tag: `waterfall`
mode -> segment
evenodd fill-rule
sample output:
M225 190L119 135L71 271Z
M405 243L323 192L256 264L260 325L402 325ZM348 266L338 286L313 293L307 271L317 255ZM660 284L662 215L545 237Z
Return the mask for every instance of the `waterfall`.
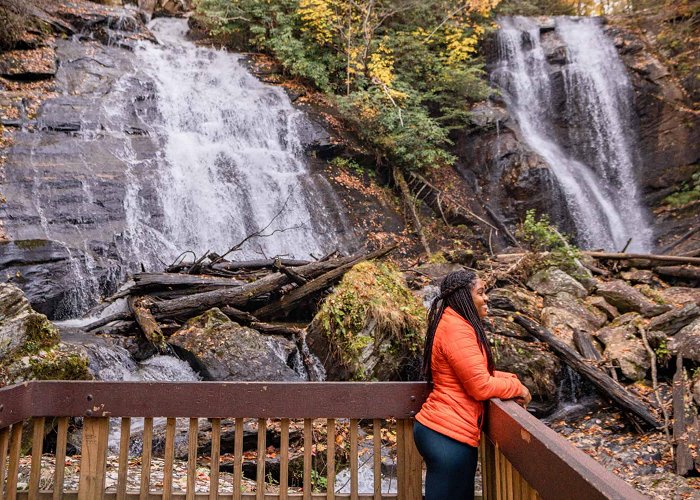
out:
M635 164L638 160L636 149L636 129L632 117L632 88L623 65L612 42L603 32L597 18L556 18L555 32L565 47L566 61L560 69L547 59L539 26L532 19L521 17L499 18L501 28L498 34L499 61L492 75L493 82L499 86L511 116L515 118L524 142L547 162L565 195L565 202L575 224L579 246L587 248L622 249L631 237L630 250L649 251L653 248L652 232L641 204L634 173ZM560 76L562 89L555 87Z
M267 227L265 233L273 236L254 240L231 257L287 255L305 258L312 254L319 255L338 246L347 228L339 203L327 182L308 168L299 136L306 117L293 107L283 89L261 83L248 72L241 57L224 51L199 47L186 40L187 24L183 19L157 19L149 26L161 44L141 42L136 50L139 66L154 86L157 114L149 120L154 135L162 139L162 150L148 165L153 169L153 203L143 202L151 180L141 178L137 155L126 146L124 156L130 159L125 207L127 224L126 239L136 260L152 267L163 267L157 261L171 261L182 252L192 250L198 257L207 251L224 252L250 234Z

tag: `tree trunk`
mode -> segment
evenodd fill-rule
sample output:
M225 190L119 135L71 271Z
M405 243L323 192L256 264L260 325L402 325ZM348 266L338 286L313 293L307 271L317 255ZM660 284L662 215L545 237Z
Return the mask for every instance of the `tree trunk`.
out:
M527 330L530 334L549 345L555 353L559 356L570 366L590 380L599 390L624 410L633 414L652 427L659 428L662 424L649 411L644 403L628 392L618 383L602 371L594 367L581 358L579 354L556 338L551 332L520 313L515 313L514 321Z

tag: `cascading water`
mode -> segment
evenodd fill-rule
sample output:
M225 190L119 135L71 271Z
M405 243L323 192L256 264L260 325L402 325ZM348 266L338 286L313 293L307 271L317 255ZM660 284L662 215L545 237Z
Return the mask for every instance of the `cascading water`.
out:
M148 267L162 267L158 260L172 260L183 251L192 250L199 256L208 250L222 253L248 235L268 226L266 233L274 236L258 239L240 251L235 257L290 254L299 257L322 253L338 245L347 227L333 192L325 180L309 171L299 137L299 128L304 125L305 116L294 108L282 89L261 83L246 70L239 56L212 49L198 47L186 40L187 25L184 19L158 19L149 26L162 45L144 42L137 47L136 54L148 79L154 82L158 116L151 121L152 133L162 139L162 153L150 161L154 171L155 210L141 199L150 182L139 177L133 167L127 173L129 183L125 205L127 225L126 239L134 258ZM133 166L135 155L126 145L125 156Z
M566 62L561 69L564 100L555 99L555 72L543 49L539 26L529 17L499 18L499 60L491 78L501 89L510 114L516 119L524 142L548 163L566 198L565 202L576 226L578 242L582 247L620 250L631 237L630 250L647 251L652 250L652 233L641 205L634 175L635 155L635 128L631 114L632 89L622 63L612 43L602 31L599 20L592 18L556 18L555 33L565 45Z

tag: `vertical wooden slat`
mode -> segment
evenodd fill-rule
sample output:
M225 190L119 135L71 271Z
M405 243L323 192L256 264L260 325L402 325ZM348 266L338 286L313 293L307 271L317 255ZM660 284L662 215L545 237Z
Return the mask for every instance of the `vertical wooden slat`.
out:
M116 494L117 500L126 500L126 493L128 470L128 465L129 447L131 427L131 417L124 417L121 421L118 467L118 472Z
M4 498L3 494L5 491L4 487L5 481L5 469L6 465L8 448L10 437L10 427L6 427L0 430L0 498Z
M19 463L20 457L23 422L18 422L12 426L10 437L9 452L9 460L7 481L6 494L6 499L11 500L16 499Z
M290 422L289 419L281 419L281 426L280 461L280 500L287 500L288 496L288 488L289 446L289 426Z
M45 417L35 417L32 419L33 427L32 440L31 465L28 492L29 499L34 500L38 498L40 475L41 477L41 466L43 450L43 442L45 421Z
M196 469L198 438L198 418L189 418L188 441L188 450L187 473L187 485L186 500L195 500L196 476Z
M312 463L312 449L313 445L312 424L312 419L304 419L304 425L303 438L304 446L303 469L303 496L304 500L310 500L312 491L311 479Z
M234 463L234 475L233 494L234 500L241 500L242 476L242 466L243 444L244 422L244 418L236 418L235 423Z
M57 438L56 445L55 466L54 475L53 500L60 500L63 496L63 490L67 441L69 417L59 417L57 420Z
M211 438L211 462L210 467L211 471L210 476L210 483L209 487L210 491L209 496L209 500L218 500L219 496L219 483L220 449L221 427L221 418L213 418L211 422L212 429Z
M406 498L410 500L422 500L422 458L416 447L413 437L413 420L407 419L403 421L404 429L404 446L405 468Z
M507 500L513 500L514 489L513 488L513 472L514 472L512 464L506 459L505 464L506 496Z
M266 419L258 419L257 450L256 467L257 465L256 478L256 500L264 500L265 492L265 470L266 448Z
M512 477L512 482L513 498L520 500L522 497L521 484L522 486L522 478L515 468L511 465Z
M482 434L482 440L484 452L482 456L482 486L484 494L486 500L496 500L496 479L495 472L496 468L495 447L488 437L484 434Z
M109 431L109 417L84 417L83 422L83 431L81 451L80 472L78 495L78 500L94 500L103 498L106 472L106 461Z
M374 498L381 500L381 419L373 419L373 471L374 493Z
M494 480L494 488L493 490L495 494L494 496L496 500L502 500L501 479L501 456L500 451L497 445L494 448L494 455L495 459L493 472Z
M140 488L140 500L148 500L150 489L150 477L151 463L152 447L153 425L153 417L145 417L143 425L142 443L143 447L142 452L142 462Z
M360 422L356 419L350 419L350 461L351 483L351 490L350 494L351 500L358 500L358 475L359 471L358 462L359 458L358 455L358 424Z
M171 417L166 420L166 425L164 457L163 480L163 500L169 500L172 496L173 472L174 452L176 423L176 419Z
M335 500L335 458L336 432L335 419L328 419L327 422L327 496L328 500Z
M405 450L404 427L401 421L397 419L396 424L396 432L397 460L396 464L397 482L397 496L399 500L405 500L406 490Z

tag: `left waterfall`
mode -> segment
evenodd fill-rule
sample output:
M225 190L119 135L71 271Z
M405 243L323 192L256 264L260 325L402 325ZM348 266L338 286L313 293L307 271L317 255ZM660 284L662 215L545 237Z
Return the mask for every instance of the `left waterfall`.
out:
M283 89L259 82L247 70L241 56L209 48L197 47L186 39L186 20L157 18L150 27L160 43L138 42L132 52L83 38L57 41L57 54L61 62L55 81L57 93L43 104L36 119L16 132L8 157L2 191L9 202L0 208L0 216L12 243L0 245L0 264L29 295L40 298L39 310L55 318L79 317L97 302L100 294L112 290L131 270L160 270L184 252L199 257L208 251L221 254L252 233L270 224L265 233L272 236L249 241L233 258L285 255L301 258L352 248L352 235L334 191L309 160L305 151L319 130L304 113L295 108ZM40 297L62 286L65 291L45 299Z

